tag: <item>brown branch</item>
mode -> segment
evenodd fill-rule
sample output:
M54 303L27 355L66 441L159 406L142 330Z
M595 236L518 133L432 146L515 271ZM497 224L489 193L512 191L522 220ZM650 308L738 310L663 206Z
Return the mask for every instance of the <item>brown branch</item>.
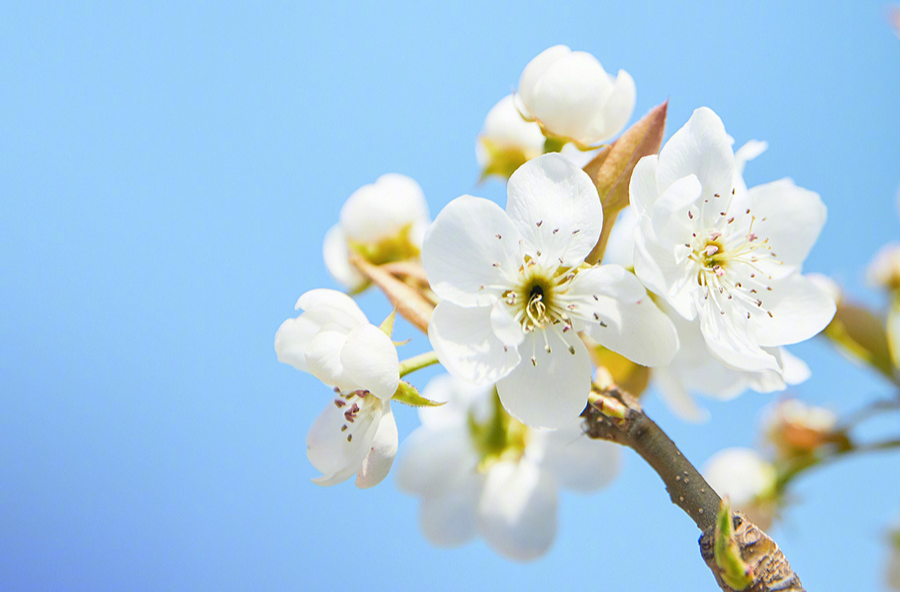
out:
M721 503L719 496L661 428L645 414L637 400L629 394L614 388L598 394L584 412L587 435L592 438L608 440L632 448L651 466L664 482L672 502L686 513L703 533L700 539L701 553L724 592L735 592L723 581L721 570L711 553L715 537L716 516ZM737 539L742 556L752 568L753 584L743 592L802 592L803 588L775 542L740 514L734 512L736 530L745 534Z

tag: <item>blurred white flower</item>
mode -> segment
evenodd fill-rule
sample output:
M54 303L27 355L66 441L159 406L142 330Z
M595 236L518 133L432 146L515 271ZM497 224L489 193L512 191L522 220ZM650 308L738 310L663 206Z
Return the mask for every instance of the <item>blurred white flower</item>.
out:
M419 409L422 424L406 441L395 472L397 485L402 490L421 498L420 519L423 532L428 540L439 546L457 546L480 534L497 553L521 561L531 560L545 553L554 539L557 525L557 492L560 487L583 492L593 491L609 483L618 470L620 452L615 444L587 439L577 418L557 431L531 430L505 414L495 400L492 387L472 387L447 375L431 380L424 393L429 399L447 401L444 407Z
M635 85L630 75L621 69L616 78L607 73L597 59L589 53L572 50L563 44L548 48L537 56L525 67L519 82L518 97L524 115L537 121L547 136L561 138L583 146L595 145L614 136L623 129L631 115L635 102Z
M798 399L788 398L775 404L764 417L762 431L766 438L781 456L786 458L813 452L819 447L829 442L837 423L837 416L832 410L817 406L807 404Z
M324 240L323 253L327 269L334 279L353 292L365 286L366 280L349 262L350 253L359 254L371 263L380 264L417 257L420 252L424 230L430 221L427 204L420 186L411 178L398 174L387 174L378 178L375 183L361 187L350 196L341 209L339 222L327 232Z
M300 316L285 321L276 333L275 348L279 361L312 374L325 383L334 387L337 395L313 424L307 436L307 455L310 461L324 475L312 481L322 485L334 485L357 473L356 485L362 488L373 486L382 480L389 470L398 446L398 433L390 407L390 400L399 386L399 363L396 349L389 337L378 328L369 323L365 315L348 295L333 290L319 289L302 294L295 307L304 311Z
M776 482L776 471L773 465L764 459L753 450L744 448L729 448L720 451L708 460L701 471L706 480L720 496L728 496L734 509L742 511L753 522L763 530L768 529L777 508L774 498Z
M583 266L583 261L597 242L602 224L602 210L596 190L587 175L561 154L546 154L523 165L509 178L507 211L487 200L464 195L447 205L427 232L423 249L423 264L433 291L443 299L435 309L427 331L438 358L451 374L476 384L497 384L499 395L508 412L528 426L557 428L579 416L590 391L591 367L586 348L576 333L585 330L595 341L638 363L651 366L668 363L677 349L677 336L667 317L658 310L634 275L617 266Z
M483 176L496 175L507 178L522 164L542 154L545 140L539 126L534 122L525 121L517 108L514 95L508 95L502 99L488 112L476 144L476 155Z
M710 110L702 107L665 145L658 156L643 157L634 170L630 185L631 203L640 221L636 238L635 271L646 287L666 300L675 311L688 320L699 318L700 330L711 353L731 368L756 372L765 370L784 371L782 362L771 348L806 340L822 330L835 314L835 302L798 271L823 226L827 212L818 195L795 185L786 179L744 190L741 183L735 183L737 173L735 156L721 120Z
M876 254L867 269L867 281L874 286L894 290L900 288L900 244L896 243L889 243L881 248Z

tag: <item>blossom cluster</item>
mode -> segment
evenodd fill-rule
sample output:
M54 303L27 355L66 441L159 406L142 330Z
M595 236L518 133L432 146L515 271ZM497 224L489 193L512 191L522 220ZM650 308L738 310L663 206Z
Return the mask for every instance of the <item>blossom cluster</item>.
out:
M629 170L628 209L619 216L591 168L630 119L635 105L635 82L626 71L611 76L591 54L555 45L534 58L523 70L516 93L502 99L488 114L475 151L483 175L507 179L506 206L466 194L451 201L431 222L421 187L409 177L389 173L351 195L324 241L324 259L331 275L353 295L375 283L400 311L426 307L427 337L434 351L401 362L392 335L393 318L374 326L348 294L319 288L302 295L296 306L304 312L281 325L274 340L278 359L320 379L335 392L307 436L308 459L323 475L313 481L330 486L355 476L358 487L372 487L387 475L399 447L391 401L419 405L421 425L408 440L397 473L398 487L421 498L422 530L435 544L455 546L478 534L501 553L518 560L534 559L548 549L555 532L558 487L589 491L607 484L618 466L615 447L583 437L580 417L603 373L612 373L597 357L608 351L647 373L677 414L694 421L704 415L691 399L693 391L728 399L748 388L768 393L805 380L810 370L783 348L821 332L835 313L835 300L802 273L802 265L825 223L826 209L818 195L784 179L749 189L743 179L744 164L766 148L762 142L750 142L736 152L721 120L710 108L699 108L657 153L645 155ZM451 375L433 381L421 394L401 377L436 361Z

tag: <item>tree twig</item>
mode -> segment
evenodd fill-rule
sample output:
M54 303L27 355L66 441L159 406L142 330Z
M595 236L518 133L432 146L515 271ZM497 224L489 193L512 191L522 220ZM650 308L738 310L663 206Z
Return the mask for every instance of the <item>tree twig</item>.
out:
M661 428L645 414L637 400L629 394L614 388L594 395L583 415L586 425L586 434L591 438L608 440L632 448L650 465L663 481L673 503L686 513L703 533L700 539L701 553L724 592L735 592L722 579L721 572L714 559L708 559L714 541L716 516L722 500ZM736 531L744 534L737 539L741 554L752 568L753 584L743 592L803 592L802 585L774 541L739 513L734 513ZM607 412L606 407L614 408L614 412Z

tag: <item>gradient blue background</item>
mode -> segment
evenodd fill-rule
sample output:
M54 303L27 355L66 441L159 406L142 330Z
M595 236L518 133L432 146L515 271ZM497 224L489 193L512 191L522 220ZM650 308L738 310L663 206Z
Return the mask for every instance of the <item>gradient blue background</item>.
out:
M771 149L746 169L750 185L788 176L823 195L830 218L806 269L832 274L867 303L881 302L863 283L863 267L881 244L898 237L900 43L885 22L883 2L692 2L690 7L636 2L454 4L388 3L48 2L6 0L0 12L0 590L443 590L480 589L715 590L713 580L698 556L694 524L670 503L656 475L631 452L616 484L591 498L563 494L558 539L547 557L528 566L507 562L479 542L451 551L430 548L418 533L416 501L397 492L390 480L373 490L316 487L304 450L305 431L328 400L328 391L310 377L277 363L272 345L275 331L302 291L334 286L321 261L321 240L349 193L387 171L409 174L422 184L434 212L463 192L505 201L502 183L478 185L473 143L487 109L514 87L527 60L554 43L592 52L610 69L626 68L637 82L636 117L670 97L669 136L702 104L715 109L739 144L751 138L768 140ZM860 458L807 476L793 490L796 503L773 532L809 590L877 589L884 565L886 524L900 513L900 454ZM709 405L714 421L698 426L681 423L651 395L646 407L698 465L721 447L754 444L758 412L773 397L748 393L733 403ZM815 376L796 392L842 411L891 392L887 385L815 342L793 349L810 363ZM873 424L863 435L872 438L898 431L897 417ZM375 320L388 310L375 292L361 301ZM423 351L427 341L405 325L398 335L416 337L403 353ZM402 436L417 425L413 411L397 412Z

